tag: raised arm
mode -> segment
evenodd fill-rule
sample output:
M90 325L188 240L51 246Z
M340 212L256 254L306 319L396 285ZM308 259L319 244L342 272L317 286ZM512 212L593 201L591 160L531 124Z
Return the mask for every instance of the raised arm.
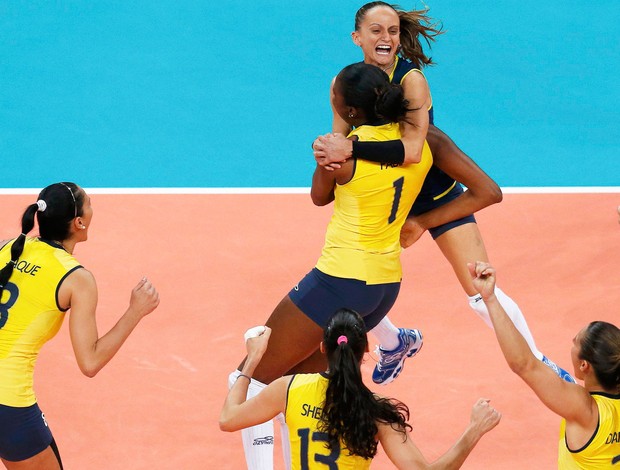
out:
M219 425L222 431L231 432L262 423L285 411L287 390L291 380L291 376L281 377L270 384L257 395L246 401L250 379L266 350L271 332L270 327L265 327L264 332L256 337L246 340L247 358L241 371L236 381L230 389L220 414Z
M146 278L142 279L132 291L128 308L115 325L102 337L98 335L96 319L96 310L98 297L96 283L93 275L85 269L78 269L67 277L61 285L59 292L59 304L70 307L69 327L71 340L75 356L79 367L83 374L89 377L94 377L114 356L142 318L153 311L159 305L159 295L150 282Z
M468 265L474 286L481 296L489 312L497 339L503 354L509 366L513 372L520 376L550 410L563 417L569 422L575 423L585 429L593 430L598 419L598 410L596 404L586 389L582 386L564 381L542 362L536 359L522 335L516 328L504 310L494 293L496 277L495 269L487 263L478 261Z
M379 438L386 453L398 469L435 470L450 470L460 468L464 462L483 435L495 427L501 419L501 414L489 404L489 400L480 398L473 407L469 424L463 433L451 448L436 460L429 464L408 434L405 441L403 434L393 429L390 425L385 424L379 425Z

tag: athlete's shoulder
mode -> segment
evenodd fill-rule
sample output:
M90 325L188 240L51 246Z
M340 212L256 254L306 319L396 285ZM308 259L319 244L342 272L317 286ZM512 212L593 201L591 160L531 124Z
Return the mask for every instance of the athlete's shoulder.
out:
M311 383L319 381L324 379L323 375L319 373L299 373L289 376L291 385L295 384L296 385Z
M416 71L422 74L421 67L417 64L413 62L408 59L396 56L396 65L392 74L392 82L394 83L401 84L404 78L411 74L412 71Z
M397 63L397 68L400 68L408 70L416 69L421 70L422 68L419 64L410 60L410 59L399 56L396 57Z
M80 289L85 289L95 287L96 289L96 280L93 274L88 270L81 265L77 265L71 270L67 273L63 281L63 285L66 287Z
M397 140L401 138L399 123L387 123L380 125L368 125L366 124L358 127L352 130L349 136L357 136L360 141L374 141Z

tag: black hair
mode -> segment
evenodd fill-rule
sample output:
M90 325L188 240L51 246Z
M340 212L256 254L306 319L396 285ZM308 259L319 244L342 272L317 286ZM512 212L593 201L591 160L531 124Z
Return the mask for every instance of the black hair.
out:
M35 213L41 238L53 241L62 241L69 237L71 221L75 218L83 215L84 192L80 190L76 184L68 182L60 182L46 187L38 195L37 201L43 201L45 207L40 207L37 202L29 205L25 210L21 219L21 233L13 242L11 248L11 259L0 271L0 296L11 276L19 258L23 252L26 236L34 227Z
M335 85L342 95L346 105L361 109L364 113L368 124L376 124L382 121L398 122L404 119L407 113L412 110L408 108L409 102L404 97L404 91L400 85L391 83L387 74L378 67L360 62L345 67L337 76Z
M591 365L598 381L604 389L614 391L618 394L620 383L620 329L611 323L600 321L594 321L589 324L581 341L580 359L588 361Z
M407 431L413 428L406 422L409 418L409 409L405 404L397 400L378 397L363 384L360 366L363 356L367 349L368 341L363 320L358 313L349 309L339 309L330 319L324 331L323 341L328 361L328 376L329 382L318 429L328 435L328 446L330 450L341 447L341 442L351 454L370 459L376 455L378 443L377 439L378 427L377 422L389 424L395 429L403 433L403 440L407 439Z
M400 22L400 41L401 47L399 53L402 57L410 60L419 68L429 65L433 65L432 59L424 53L420 37L423 37L429 48L437 35L443 34L441 23L434 23L432 18L427 15L428 8L421 10L415 10L407 11L402 9L399 5L391 4L381 1L374 1L365 4L356 12L354 30L359 31L360 26L370 9L381 6L387 7L392 9L398 14Z

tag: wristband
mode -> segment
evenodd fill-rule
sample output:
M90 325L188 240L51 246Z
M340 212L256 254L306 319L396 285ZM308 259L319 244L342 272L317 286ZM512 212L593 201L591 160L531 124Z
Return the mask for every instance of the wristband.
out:
M401 140L390 140L381 142L353 141L353 145L352 156L356 158L362 159L379 163L402 164L405 158L405 151L404 146Z
M251 379L252 380L250 376L243 374L239 374L236 379L237 380L242 377L243 377L247 378L251 383Z

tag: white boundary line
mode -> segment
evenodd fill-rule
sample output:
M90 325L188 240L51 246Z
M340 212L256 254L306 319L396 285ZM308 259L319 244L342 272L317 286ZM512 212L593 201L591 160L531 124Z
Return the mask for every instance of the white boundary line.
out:
M197 194L310 194L310 187L302 187L240 188L202 188L198 187L178 188L87 188L86 191L90 194L138 194L151 195L160 194L164 195L169 194L188 195ZM594 187L502 187L502 192L506 194L561 194L620 193L620 186L596 186ZM21 195L38 194L41 188L0 188L0 195Z

